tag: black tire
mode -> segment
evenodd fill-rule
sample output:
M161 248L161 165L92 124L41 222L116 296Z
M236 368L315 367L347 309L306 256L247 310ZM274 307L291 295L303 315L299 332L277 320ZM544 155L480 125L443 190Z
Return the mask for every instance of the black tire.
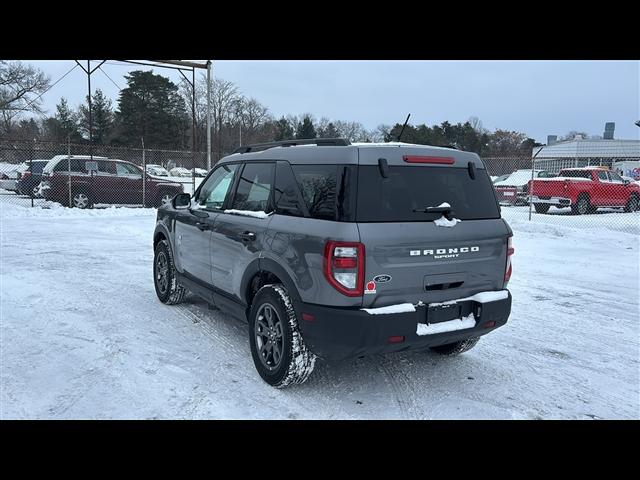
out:
M72 193L71 202L68 206L72 208L87 209L93 207L93 202L90 194L88 191L81 189L77 190L73 190Z
M624 209L624 211L628 213L636 211L640 209L640 200L637 195L633 194L632 193L629 198Z
M539 213L544 214L548 212L550 208L550 205L548 204L535 203L534 206L536 213Z
M576 215L582 215L594 211L593 207L591 206L589 196L585 194L581 194L578 198L575 204L571 206L572 213Z
M299 329L297 316L290 297L282 284L264 285L257 293L252 304L249 319L250 348L256 369L263 380L270 385L277 388L283 388L296 384L301 384L308 379L314 368L316 357L306 346ZM268 322L264 312L271 311ZM265 326L274 326L274 328L265 330Z
M186 294L186 289L177 282L173 260L170 247L166 240L161 240L156 246L154 252L153 274L155 291L160 301L169 305L177 304L182 302Z
M456 356L473 348L479 341L479 337L475 337L448 344L432 347L430 349L435 352L442 355L447 356Z

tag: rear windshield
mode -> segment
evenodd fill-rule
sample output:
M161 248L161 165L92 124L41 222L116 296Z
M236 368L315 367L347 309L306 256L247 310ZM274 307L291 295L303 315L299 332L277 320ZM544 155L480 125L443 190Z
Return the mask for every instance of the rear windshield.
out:
M465 220L499 218L500 214L492 184L485 170L476 170L476 179L471 179L467 168L409 166L389 166L389 178L382 178L378 166L360 166L358 178L357 222L393 222L430 221L440 217L442 213L425 213L413 211L430 207L436 207L445 202L450 204L457 219Z
M562 177L577 178L585 178L590 179L592 178L591 173L591 171L587 170L566 170L561 172L560 176Z

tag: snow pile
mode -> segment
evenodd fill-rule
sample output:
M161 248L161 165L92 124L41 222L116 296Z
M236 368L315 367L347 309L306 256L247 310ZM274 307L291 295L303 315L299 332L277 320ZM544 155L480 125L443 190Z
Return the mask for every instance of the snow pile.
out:
M36 206L33 207L13 204L5 202L0 204L0 217L5 218L77 218L100 217L125 217L156 216L156 209L150 208L142 208L120 207L112 206L105 208L82 209L65 207L59 203L49 201L39 200Z
M224 213L258 218L262 218L263 219L269 217L270 213L268 214L263 211L249 211L245 210L227 209L228 210L224 210Z
M499 291L489 291L481 292L471 296L439 303L430 303L429 306L436 306L449 305L454 304L459 302L472 301L480 303L489 303L494 301L503 300L508 298L508 290L501 290Z
M374 308L366 309L368 308L362 308L362 310L372 315L387 314L405 313L412 312L416 312L414 305L410 303L401 303L403 304L392 305L384 307Z
M462 318L433 324L426 324L418 323L416 334L420 336L429 335L460 330L467 329L475 327L476 322L473 313L472 313Z
M436 226L443 227L454 227L457 223L463 221L461 220L456 218L452 218L451 220L447 219L443 214L443 216L433 221Z

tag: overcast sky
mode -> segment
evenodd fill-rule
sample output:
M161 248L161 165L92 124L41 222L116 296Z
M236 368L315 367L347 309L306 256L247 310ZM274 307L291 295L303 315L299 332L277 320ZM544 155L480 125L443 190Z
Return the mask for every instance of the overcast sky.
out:
M544 144L548 134L563 135L572 130L602 135L605 121L616 122L615 138L640 139L640 129L633 123L640 119L640 62L636 61L213 61L213 75L234 82L244 95L258 99L277 117L288 114L312 113L318 118L324 116L337 120L360 121L370 130L381 124L402 123L409 112L412 124L425 123L430 125L447 120L453 123L466 121L471 115L480 118L485 128L492 130L498 128L523 132ZM85 73L79 67L43 96L44 106L52 115L59 100L64 95L74 107L83 101L87 86ZM44 70L54 83L76 63L69 61L32 61L28 62ZM128 71L147 67L132 65L120 65L110 61L101 67L119 87L127 86L123 77ZM101 88L116 103L119 88L98 69L92 76L92 89ZM178 71L164 69L154 69L177 83L181 78Z

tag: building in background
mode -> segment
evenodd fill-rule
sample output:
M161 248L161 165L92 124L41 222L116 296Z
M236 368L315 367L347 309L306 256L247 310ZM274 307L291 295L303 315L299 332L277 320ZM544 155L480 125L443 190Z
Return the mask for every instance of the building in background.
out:
M586 139L579 135L570 140L557 142L555 136L549 136L547 145L533 149L535 168L558 174L561 169L566 168L593 166L602 166L613 168L617 165L622 165L622 162L640 162L640 140L622 140L614 139L615 124L609 121L605 126L604 134L602 139Z

